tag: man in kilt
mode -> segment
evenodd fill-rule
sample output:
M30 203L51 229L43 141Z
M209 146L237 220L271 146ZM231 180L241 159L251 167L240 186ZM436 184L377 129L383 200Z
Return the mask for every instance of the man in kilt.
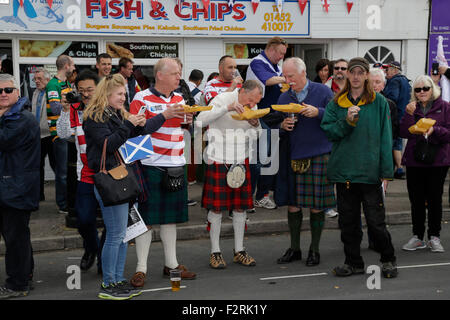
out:
M311 241L306 266L314 266L320 264L319 244L325 219L324 211L335 206L334 186L327 179L327 168L329 155L331 151L331 144L328 140L320 125L327 104L333 97L332 91L325 85L309 81L306 76L306 66L300 58L294 57L286 60L283 64L283 74L291 88L279 97L278 104L287 104L292 103L301 104L305 107L297 114L290 114L284 113L284 119L280 126L281 130L280 155L280 169L278 174L275 200L278 206L288 205L288 223L290 232L291 246L282 257L277 260L278 264L289 263L295 260L301 260L300 239L300 233L303 217L302 208L310 208ZM286 199L280 201L280 190ZM280 189L280 184L285 192Z
M257 103L262 99L262 88L255 80L249 80L244 83L242 87L231 92L224 92L214 98L210 104L213 106L212 110L201 112L197 118L196 125L203 126L209 126L207 133L208 142L207 151L207 164L206 175L202 197L202 207L208 210L208 224L210 232L211 247L210 266L215 269L224 269L226 264L219 247L222 212L233 211L234 247L234 255L233 262L248 266L255 266L256 262L246 251L243 244L247 210L253 207L249 161L249 157L254 149L252 145L262 130L258 119L245 120L236 120L231 116L243 112L245 106L257 110ZM229 179L234 176L233 165L241 165L245 170L245 175L238 167L237 172L242 173L239 183L235 184Z
M143 165L143 172L145 187L149 190L146 201L139 204L139 211L147 226L160 225L160 234L165 256L165 265L163 269L163 276L168 277L171 269L178 269L182 271L181 276L183 280L196 279L196 274L187 270L185 266L179 264L176 255L176 224L188 221L187 194L187 183L185 177L183 186L178 190L168 192L164 184L167 180L169 169L178 168L180 172L184 172L184 168L186 161L184 155L184 142L183 131L180 126L185 116L181 105L185 104L182 96L174 90L178 88L181 74L178 64L173 58L163 58L158 61L154 67L155 83L154 87L136 93L135 97L130 106L130 112L134 114L138 113L141 107L146 106L145 114L147 119L158 116L167 110L175 109L176 117L165 121L161 127L151 135L154 155L141 161ZM135 273L130 282L134 287L143 287L145 282L147 269L147 260L152 237L151 229L136 238L137 267ZM192 114L186 114L187 122L192 122Z

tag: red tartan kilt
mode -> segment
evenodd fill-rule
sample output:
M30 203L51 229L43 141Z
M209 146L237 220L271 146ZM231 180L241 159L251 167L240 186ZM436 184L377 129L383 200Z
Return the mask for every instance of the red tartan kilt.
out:
M245 210L253 208L253 200L251 186L251 178L248 158L246 159L244 164L246 171L246 178L244 184L239 188L231 188L227 185L226 176L228 169L224 164L215 162L212 164L207 166L202 196L202 207L217 212L235 210ZM227 164L228 168L232 165Z

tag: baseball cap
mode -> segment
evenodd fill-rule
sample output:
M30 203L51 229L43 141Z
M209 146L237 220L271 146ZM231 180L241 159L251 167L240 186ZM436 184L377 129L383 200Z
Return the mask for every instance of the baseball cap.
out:
M401 66L399 62L398 61L394 61L388 64L389 67L393 67L401 71Z
M369 62L364 58L360 57L356 57L351 59L348 64L348 71L350 71L354 68L356 67L360 67L366 71L367 72L369 72L370 66Z

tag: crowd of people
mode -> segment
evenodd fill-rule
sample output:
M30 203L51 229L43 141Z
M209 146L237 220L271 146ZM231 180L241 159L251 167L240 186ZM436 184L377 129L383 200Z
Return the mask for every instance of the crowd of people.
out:
M362 239L361 206L366 219L370 247L380 254L383 277L394 278L398 274L395 251L385 221L384 196L389 180L405 178L411 206L412 238L401 248L408 251L427 248L434 252L445 251L440 239L443 188L449 165L450 121L450 104L442 99L438 81L440 76L450 78L450 68L440 68L437 76L422 75L412 82L406 78L398 61L371 66L365 58L318 60L314 82L309 80L303 60L297 57L285 58L289 44L279 36L268 41L265 49L250 62L244 81L233 56L224 55L218 62L218 72L209 76L202 91L203 72L197 69L192 71L187 82L181 79L183 65L179 59L161 58L154 67L155 84L144 91L133 76L133 60L121 57L116 74L112 72L112 57L105 53L97 56L96 71L83 70L74 77L76 68L72 57L61 55L56 60L57 73L52 78L45 68L37 68L34 77L36 88L31 101L20 97L17 81L12 75L0 73L0 228L6 247L6 284L0 287L0 298L27 296L32 285L34 266L29 227L30 213L38 209L40 201L44 200L44 169L46 155L55 174L56 205L61 213L67 213L67 140L74 137L77 153L77 186L75 204L79 232L82 237L85 251L80 262L81 270L89 270L97 259L97 270L102 276L98 297L104 299L123 300L139 295L147 279L147 262L153 236L152 226L159 225L164 254L163 276L168 277L172 269L179 269L183 280L194 280L198 276L177 260L177 224L188 221L188 206L196 203L188 199L188 182L195 180L197 168L187 156L192 145L186 139L197 134L206 134L205 170L201 205L206 211L211 246L208 266L214 269L227 268L220 244L221 225L224 213L231 217L234 234L233 262L248 267L256 266L256 259L250 255L244 245L247 214L258 208L274 209L286 205L290 244L288 248L275 262L283 264L302 259L300 233L305 209L309 209L311 239L306 260L306 266L320 265L320 240L326 217L338 217L345 258L344 263L332 269L335 275L344 277L364 272L364 260L359 251ZM127 140L140 135L151 135L154 154L130 165L140 185L140 194L129 202L105 205L94 176L99 172L112 170L122 163L117 151ZM124 242L130 207L135 201L148 230L135 238L137 259L135 272L129 280L124 275L128 244ZM422 118L435 120L434 126L418 134L409 130ZM264 169L272 165L261 160L261 152L271 159L278 157L279 168L276 174L265 174ZM262 117L238 119L240 115L270 107L270 112ZM284 112L273 110L272 105L301 105L299 112ZM211 106L210 110L194 114L185 112L185 105ZM101 209L105 227L100 238L96 225L97 207ZM273 130L279 130L279 143L271 147ZM267 141L268 148L261 150L261 140ZM424 236L428 219L427 242Z

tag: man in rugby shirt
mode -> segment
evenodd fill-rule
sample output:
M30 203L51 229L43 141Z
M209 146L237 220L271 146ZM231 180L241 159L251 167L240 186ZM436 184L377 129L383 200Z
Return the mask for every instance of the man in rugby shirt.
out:
M162 275L168 277L171 269L181 269L181 277L185 280L196 279L196 274L187 270L185 266L179 264L176 255L176 224L188 221L187 196L186 178L181 190L169 192L164 190L163 181L167 174L168 168L184 167L186 163L184 155L184 143L183 130L180 126L185 116L182 105L186 103L180 93L175 92L179 85L180 77L180 69L176 60L169 58L161 58L154 66L155 86L137 93L130 106L130 112L134 114L138 113L142 106L146 107L145 115L147 119L151 118L163 112L169 108L175 108L176 117L165 121L161 128L151 134L154 155L141 161L144 167L143 172L146 185L151 191L148 195L146 202L139 204L139 211L144 221L150 230L136 238L137 265L136 272L130 281L133 286L138 287L144 286L147 270L147 259L152 238L151 225L160 225L160 234L165 256L165 265ZM187 123L192 122L192 114L186 114Z
M229 55L222 56L219 61L219 75L208 82L205 86L204 92L206 103L209 104L211 100L221 93L226 92L231 92L238 88L242 87L243 80L240 76L236 77L236 73L237 67L236 61Z
M56 122L58 119L62 108L61 101L62 93L69 91L71 91L71 86L67 79L70 78L75 69L74 62L72 58L66 55L60 55L56 60L57 74L48 83L46 87L47 113L49 128L53 144L53 150L55 158L55 186L56 202L60 213L68 213L67 206L67 166L68 152L67 141L58 137L56 129Z
M96 255L98 258L98 268L101 268L101 245L99 241L96 225L96 220L98 203L95 197L93 175L96 173L88 167L86 152L86 144L84 132L82 125L84 108L88 105L94 93L99 80L98 76L93 72L89 70L83 70L77 77L75 81L77 92L82 96L82 103L68 104L63 94L62 101L62 109L60 115L56 123L57 134L62 139L70 138L74 133L77 152L77 177L78 181L75 202L75 209L77 214L78 230L83 239L83 244L85 251L80 263L81 270L85 271L89 269L95 261Z

